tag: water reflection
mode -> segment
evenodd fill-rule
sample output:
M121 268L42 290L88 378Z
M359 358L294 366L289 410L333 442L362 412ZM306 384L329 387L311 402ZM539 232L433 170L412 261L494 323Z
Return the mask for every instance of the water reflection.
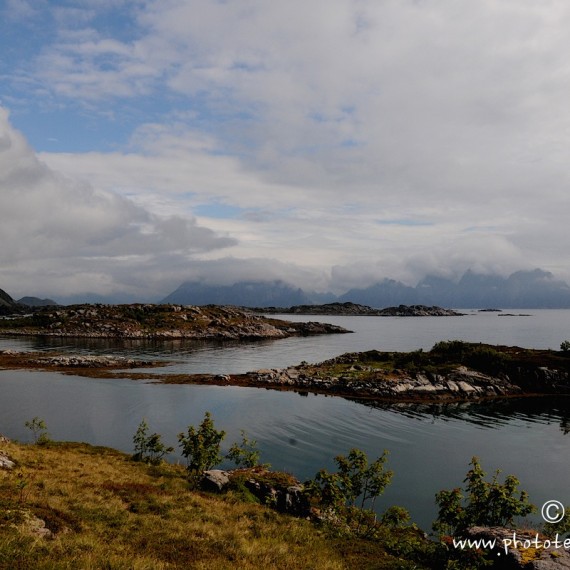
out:
M525 424L559 424L560 429L565 436L570 432L570 396L545 396L541 397L509 398L490 400L479 402L415 403L404 403L374 402L363 400L352 400L356 402L375 409L388 411L403 415L408 418L422 420L431 419L432 424L438 421L445 422L453 420L459 420L480 427L498 429L502 426L519 421Z
M435 515L434 493L461 484L473 455L479 456L487 473L499 468L517 475L535 503L553 498L568 502L567 477L570 467L566 437L568 422L567 400L522 399L474 404L407 404L367 406L340 398L249 388L152 384L125 380L101 380L44 372L0 370L0 433L25 441L31 440L23 422L37 416L44 418L54 439L84 441L132 452L132 438L142 418L146 418L152 430L162 434L165 442L176 447L177 435L189 425L198 425L206 410L211 412L218 427L227 431L227 447L239 438L240 429L245 429L250 437L258 441L263 460L304 480L312 477L320 468L335 469L333 458L357 446L374 459L385 449L390 450L389 465L395 472L394 480L378 503L380 511L394 504L403 505L423 528L429 528Z
M152 430L162 434L166 443L176 446L177 434L190 424L198 425L206 410L211 411L218 427L228 432L228 445L237 440L241 428L259 442L263 460L297 475L302 480L313 476L322 467L334 469L333 457L357 447L376 458L385 449L390 450L389 465L396 475L378 504L380 510L396 503L408 508L418 525L428 530L435 515L434 493L461 485L472 456L477 455L488 474L499 468L517 476L535 504L555 498L568 505L570 498L567 485L570 463L568 451L570 424L570 398L507 399L480 403L414 404L374 404L350 401L341 398L233 387L165 385L121 380L102 380L28 371L0 371L0 432L27 442L29 436L23 422L37 416L45 419L53 438L85 441L132 451L132 437L141 419L146 417ZM567 334L569 311L542 312L531 320L502 319L486 314L449 319L433 318L405 320L367 318L319 319L356 330L355 334L242 343L202 341L153 341L102 339L0 338L0 349L73 351L175 361L174 366L159 370L184 372L237 373L255 369L290 366L305 360L315 363L351 350L408 350L431 347L436 342L452 338L521 346L556 347Z

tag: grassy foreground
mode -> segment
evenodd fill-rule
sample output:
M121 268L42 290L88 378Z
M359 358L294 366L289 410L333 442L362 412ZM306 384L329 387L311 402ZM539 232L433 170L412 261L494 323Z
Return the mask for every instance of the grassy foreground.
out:
M132 461L129 456L115 450L78 443L51 442L45 445L25 445L10 442L0 444L17 466L12 470L0 470L0 569L121 569L146 570L178 568L215 569L237 568L244 569L274 568L280 569L405 568L417 567L386 553L381 544L369 541L328 537L310 522L279 514L262 505L245 503L233 493L219 496L189 490L183 466L166 464L150 466Z

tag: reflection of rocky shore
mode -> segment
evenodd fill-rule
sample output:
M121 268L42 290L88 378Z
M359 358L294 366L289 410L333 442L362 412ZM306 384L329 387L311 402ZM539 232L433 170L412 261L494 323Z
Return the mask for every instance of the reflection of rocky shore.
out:
M423 419L428 418L440 421L459 420L485 427L496 427L512 420L513 415L525 421L553 424L559 424L561 430L565 435L570 433L570 397L561 398L557 396L543 396L535 398L519 397L504 398L473 402L419 402L413 403L360 400L354 400L367 406L396 413L409 418Z
M444 402L474 401L517 396L550 395L570 395L570 358L564 353L505 347L494 347L478 344L451 341L439 343L429 352L394 353L375 351L345 354L318 364L305 363L282 369L262 369L242 374L215 375L211 374L161 374L139 371L130 373L127 369L158 366L165 363L122 359L118 357L5 352L0 352L0 366L6 368L54 369L86 376L143 379L165 383L245 386L339 396L366 401L383 402Z

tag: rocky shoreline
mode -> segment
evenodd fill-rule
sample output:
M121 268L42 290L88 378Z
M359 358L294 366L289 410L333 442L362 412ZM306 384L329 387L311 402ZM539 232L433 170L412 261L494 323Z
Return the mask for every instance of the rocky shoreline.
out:
M27 335L57 337L142 339L209 339L232 340L277 339L295 336L306 336L326 334L342 334L352 332L332 324L313 322L296 323L264 317L235 307L215 306L200 307L196 306L136 304L132 305L78 305L37 310L33 314L24 316L18 315L0 320L0 335Z
M200 374L170 377L169 375L154 378L160 382L249 387L294 391L306 395L310 393L343 397L349 399L382 402L406 402L413 403L474 401L487 399L522 396L533 396L557 394L570 396L570 385L568 373L546 369L534 375L533 381L527 380L523 386L507 376L495 377L462 367L447 374L404 373L396 375L386 374L386 378L377 378L373 380L331 376L323 377L311 375L296 367L284 369L259 370L237 375L216 375Z
M119 378L165 383L252 387L280 390L291 390L305 395L310 393L330 395L373 402L455 402L519 396L554 395L570 396L570 358L566 353L484 345L452 341L438 344L430 352L394 353L371 351L360 353L348 353L318 364L305 363L281 369L262 369L242 374L202 374L156 373L144 371L131 372L127 369L164 366L170 363L101 356L34 353L0 351L0 367L5 369L16 368L52 370L92 377Z

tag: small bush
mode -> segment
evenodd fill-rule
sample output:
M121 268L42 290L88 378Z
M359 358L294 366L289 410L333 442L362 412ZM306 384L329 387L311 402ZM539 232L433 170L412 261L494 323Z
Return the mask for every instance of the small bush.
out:
M210 469L222 461L220 453L221 442L227 433L222 430L216 430L210 413L206 412L203 420L199 427L188 426L186 434L182 433L178 435L179 444L182 449L182 454L187 460L187 469L191 480L196 482L203 471Z
M38 445L43 445L51 441L49 434L47 431L47 426L44 420L36 416L32 420L26 421L24 425L31 431L34 439L34 443Z
M444 490L436 494L436 502L439 508L437 520L433 523L433 528L442 535L456 536L460 535L468 528L474 526L512 526L516 517L524 517L534 511L535 507L529 501L528 494L524 491L518 491L519 480L513 475L508 475L503 483L499 483L498 478L500 471L496 471L491 481L485 481L486 474L482 469L477 457L473 457L471 463L472 469L468 472L464 481L467 485L464 490L457 488L448 491Z
M331 520L336 520L339 528L343 526L348 533L360 536L369 536L374 533L377 523L373 509L377 497L381 495L393 476L393 471L385 471L385 463L387 459L386 451L373 462L369 463L366 453L354 447L347 456L340 455L334 458L339 470L335 473L330 473L325 469L319 470L314 479L304 483L310 499L314 501L326 512L332 514Z
M133 437L134 449L134 453L132 457L135 461L140 461L154 465L159 465L165 455L174 451L174 447L167 447L161 440L161 435L154 433L148 436L148 425L144 418L139 425L137 431Z
M245 430L241 430L242 443L236 443L232 444L226 457L235 463L237 467L252 468L258 466L261 453L257 446L257 441L248 439ZM264 467L268 468L269 464L263 464Z

